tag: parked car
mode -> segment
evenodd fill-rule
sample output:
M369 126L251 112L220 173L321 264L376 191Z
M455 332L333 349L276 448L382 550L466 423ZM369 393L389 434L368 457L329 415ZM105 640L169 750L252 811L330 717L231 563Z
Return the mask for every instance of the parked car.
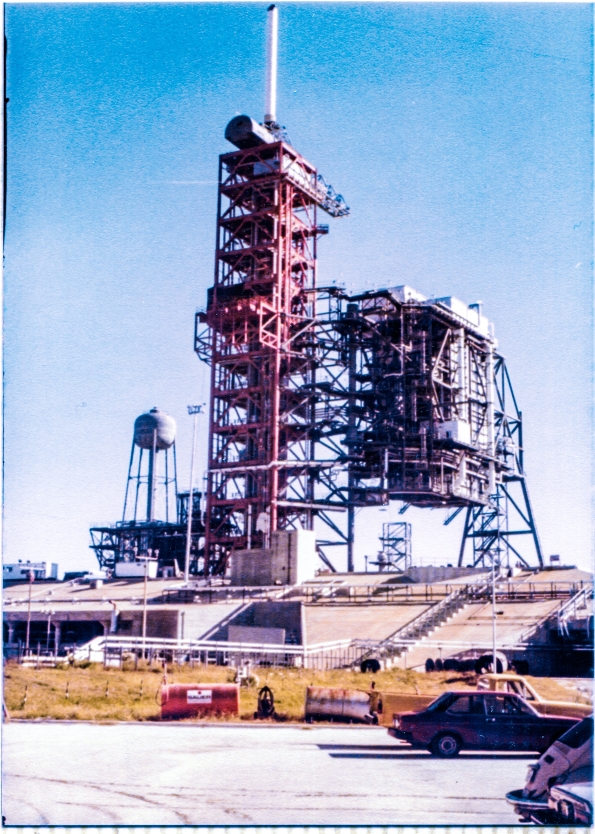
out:
M487 674L480 677L477 682L477 689L511 693L520 695L523 699L529 703L540 713L550 715L561 715L581 718L591 715L593 711L593 706L588 704L545 699L539 694L525 678L519 675L507 674Z
M563 785L555 785L550 789L548 803L550 810L556 813L561 823L574 824L582 824L590 827L593 822L593 781Z
M592 780L593 766L593 717L589 717L576 724L553 743L540 758L537 763L530 765L525 787L509 792L506 796L507 801L512 804L521 822L535 822L543 824L555 824L558 819L557 815L549 805L548 791L555 785L570 785Z
M518 695L500 693L488 691L456 691L443 694L425 709L416 713L406 713L394 719L393 727L388 730L391 736L409 742L413 747L429 749L434 755L449 757L457 755L461 749L480 750L544 751L559 737L577 723L577 719L570 717L541 715Z

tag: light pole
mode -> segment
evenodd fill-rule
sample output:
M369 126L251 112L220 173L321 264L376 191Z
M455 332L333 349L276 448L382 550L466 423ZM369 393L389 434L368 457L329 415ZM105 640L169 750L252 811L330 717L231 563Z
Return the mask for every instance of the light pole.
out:
M152 555L152 549L148 548L144 558L144 581L143 604L142 627L142 654L144 659L145 653L146 630L147 622L147 583L148 563L149 559Z
M51 630L51 619L55 612L52 608L47 611L48 615L47 633L46 644L46 652L49 653L50 636Z
M492 671L495 675L498 671L497 667L496 650L496 617L495 604L496 600L495 559L495 554L492 554L492 647L493 651L492 656Z
M186 584L189 582L190 559L193 503L193 492L194 472L195 452L198 414L202 412L202 405L187 406L189 415L194 415L193 437L192 444L189 495L187 513L187 530L185 560L184 579Z
M28 574L29 589L28 602L27 627L26 625L26 637L25 652L28 656L29 649L30 637L31 611L32 585L34 581L35 575L33 570L30 570Z

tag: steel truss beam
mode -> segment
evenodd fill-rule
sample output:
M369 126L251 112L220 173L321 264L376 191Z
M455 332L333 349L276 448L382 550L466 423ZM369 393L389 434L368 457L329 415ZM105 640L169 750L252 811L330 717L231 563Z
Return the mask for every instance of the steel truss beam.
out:
M471 506L467 508L458 564L462 565L466 558L470 558L472 566L489 567L494 562L497 567L510 567L511 563L530 568L531 564L526 551L519 550L519 536L530 544L529 552L535 556L539 566L543 568L544 562L527 486L523 463L522 414L518 406L504 357L496 355L493 373L495 443L495 453L501 464L501 476L497 480L488 506ZM466 550L471 554L466 557Z

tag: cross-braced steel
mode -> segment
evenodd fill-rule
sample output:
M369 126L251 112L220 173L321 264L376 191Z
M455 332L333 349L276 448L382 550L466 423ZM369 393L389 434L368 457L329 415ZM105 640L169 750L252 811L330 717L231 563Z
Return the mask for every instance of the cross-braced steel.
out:
M452 299L423 300L403 286L349 297L336 290L329 295L336 301L326 321L319 319L319 331L330 373L327 383L317 379L318 393L335 420L325 442L343 465L343 473L333 469L336 499L344 502L347 510L347 525L334 524L335 538L322 544L347 545L347 568L352 571L355 509L385 504L398 499L406 506L454 508L446 524L463 510L467 510L460 564L467 539L474 542L473 565L489 564L495 552L515 555L524 564L529 563L512 542L512 536L529 535L539 564L543 564L523 469L522 417L515 400L504 358L496 352L496 344L486 319Z
M527 487L523 463L522 414L518 407L504 357L496 355L493 371L494 411L494 435L495 454L499 464L494 494L490 496L489 504L482 506L468 506L459 556L459 565L463 564L467 550L473 566L489 566L494 562L497 567L518 563L525 567L530 567L530 554L535 554L540 568L544 565L540 543ZM522 540L530 544L529 548L519 545Z
M405 572L412 564L411 541L411 524L407 522L389 522L383 524L383 529L381 539L382 548L376 561L370 563L378 566L379 571L392 569Z
M209 290L207 310L197 317L195 348L200 357L211 363L211 386L204 574L224 573L232 550L267 547L273 530L300 527L312 529L314 512L319 508L314 496L314 483L326 464L315 460L313 450L316 415L315 377L317 362L315 307L316 238L323 231L317 227L317 204L332 214L346 214L347 208L335 198L331 203L327 186L323 186L315 168L286 143L281 141L227 153L220 157L217 244L214 286Z

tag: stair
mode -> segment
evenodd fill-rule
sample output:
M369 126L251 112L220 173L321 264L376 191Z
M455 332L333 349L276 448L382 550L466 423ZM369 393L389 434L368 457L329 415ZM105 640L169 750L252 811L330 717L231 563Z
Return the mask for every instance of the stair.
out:
M468 604L470 593L475 594L483 592L488 587L488 583L483 580L474 585L472 589L468 586L457 588L441 600L432 605L411 621L398 629L384 640L365 650L355 663L361 664L365 660L373 657L380 660L393 660L399 657L405 652L414 647Z

